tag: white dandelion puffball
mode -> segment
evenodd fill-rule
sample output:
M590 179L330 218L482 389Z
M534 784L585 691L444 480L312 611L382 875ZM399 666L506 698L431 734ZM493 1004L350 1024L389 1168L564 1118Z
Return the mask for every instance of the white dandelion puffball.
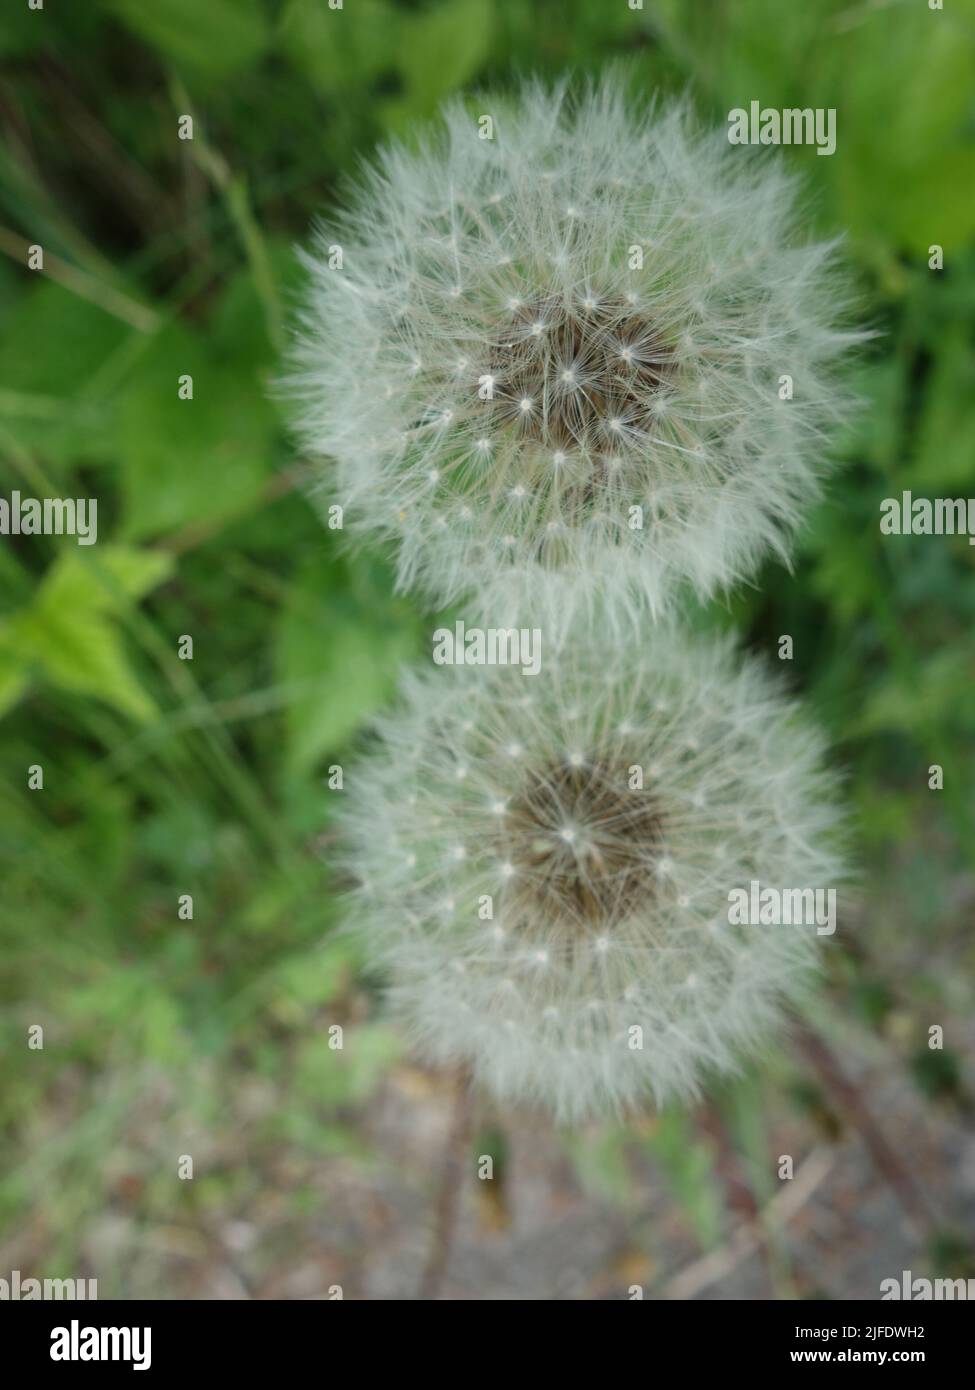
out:
M629 105L611 80L575 96L532 83L511 103L484 101L482 118L457 102L424 144L386 148L337 224L319 231L290 380L299 434L311 455L327 464L321 476L330 501L344 507L345 527L396 542L399 583L439 605L471 591L490 603L498 585L516 593L537 585L624 589L664 608L683 580L704 596L751 573L770 550L787 559L790 536L817 490L830 429L845 414L847 399L837 375L838 359L861 335L843 328L850 306L831 245L798 236L797 185L777 156L729 144L725 128L701 133L684 108Z
M648 642L613 645L592 626L543 660L535 678L514 666L433 668L407 674L400 708L380 721L372 751L347 777L343 795L341 868L350 880L350 916L372 960L389 974L391 1005L425 1055L435 1063L467 1064L498 1099L542 1102L562 1121L623 1111L641 1101L693 1096L708 1072L725 1070L777 1020L781 1000L799 993L816 958L816 926L732 924L729 892L764 888L829 891L841 874L833 780L821 765L821 744L760 664L740 661L728 641L703 642L660 627Z

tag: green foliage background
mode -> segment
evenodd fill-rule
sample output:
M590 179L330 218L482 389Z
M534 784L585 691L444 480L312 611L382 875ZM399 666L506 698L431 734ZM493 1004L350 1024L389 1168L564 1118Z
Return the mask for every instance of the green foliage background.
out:
M191 1220L254 1207L282 1150L294 1165L290 1199L301 1208L305 1165L336 1154L373 1161L357 1116L400 1052L374 1006L374 985L347 941L336 939L327 867L330 763L345 761L365 721L393 692L398 664L424 651L431 621L393 593L382 557L345 554L317 519L269 387L300 281L293 250L376 141L431 115L442 97L471 86L506 87L518 72L586 71L623 57L646 90L691 90L702 114L722 122L731 106L835 106L838 152L786 151L810 181L809 221L828 234L842 229L878 340L856 372L867 406L840 448L843 466L805 533L792 577L777 566L705 620L739 625L751 645L774 659L779 633L795 638L794 682L828 729L849 785L863 879L856 921L837 937L822 1006L851 1049L883 1046L935 1105L968 1106L963 1060L926 1049L927 1027L971 1012L975 755L975 551L963 538L882 538L878 503L906 487L929 497L975 494L975 6L968 0L782 4L775 0L647 0L640 11L619 0L349 0L336 12L323 0L48 0L41 12L9 0L0 23L0 493L99 498L99 544L86 549L63 537L5 538L0 545L0 795L2 1031L0 1230L30 1239L36 1275L73 1270L89 1223L119 1205L147 1228L170 1208L175 1158L228 1126L235 1136L181 1196ZM649 1139L705 1248L724 1223L706 1152L679 1115L665 1115ZM816 1091L788 1055L730 1087L726 1103L742 1146L761 1145L763 1100L770 1085L814 1110ZM618 1133L566 1140L584 1181L625 1201ZM235 1105L253 1084L272 1087L277 1103L247 1125ZM133 1135L131 1122L148 1095L162 1127ZM327 1050L327 1024L340 1021L355 1038L341 1055ZM102 1295L126 1291L125 1271L99 1270ZM45 273L25 269L31 243L45 247ZM44 1025L44 1051L25 1050L27 1028ZM177 400L178 374L194 375L194 401ZM195 140L177 140L177 116L194 115ZM43 764L44 791L27 790L27 767ZM928 790L930 764L945 766L945 791ZM180 635L193 635L194 661L176 659ZM194 920L176 918L182 893L194 895ZM930 244L944 246L945 270L928 269Z

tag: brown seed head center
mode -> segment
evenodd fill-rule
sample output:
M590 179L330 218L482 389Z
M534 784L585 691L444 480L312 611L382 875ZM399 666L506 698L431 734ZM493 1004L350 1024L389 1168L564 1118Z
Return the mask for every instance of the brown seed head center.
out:
M654 407L674 369L674 356L654 321L619 298L607 297L565 302L552 298L541 298L513 307L498 332L491 353L492 395L488 406L513 423L525 437L554 450L576 447L612 454L632 432L648 430L654 425Z
M619 766L566 762L529 775L518 797L510 804L503 828L504 852L515 871L505 901L505 913L523 927L537 922L543 932L556 927L569 933L608 930L643 903L655 890L654 863L662 852L663 822L660 804L649 790L630 790L627 780L628 761L621 758Z

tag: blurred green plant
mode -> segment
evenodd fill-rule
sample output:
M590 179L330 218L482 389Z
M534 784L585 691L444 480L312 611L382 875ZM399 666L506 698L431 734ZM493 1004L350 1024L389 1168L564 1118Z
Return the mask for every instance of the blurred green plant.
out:
M5 537L0 548L0 788L2 1028L5 1068L0 1225L32 1231L40 1259L73 1267L85 1223L115 1200L133 1205L144 1222L169 1209L160 1170L253 1084L271 1086L275 1104L256 1108L244 1140L252 1166L242 1172L232 1144L216 1151L189 1204L244 1207L258 1191L260 1163L281 1142L309 1154L363 1151L353 1115L398 1058L397 1044L376 1021L355 948L333 933L335 885L327 879L328 767L341 763L431 625L394 596L382 557L347 558L317 518L271 397L282 334L299 283L292 249L373 143L431 115L442 98L469 85L503 86L516 70L555 75L622 59L639 88L690 91L703 114L721 122L732 106L836 106L838 153L785 152L809 179L811 220L845 232L879 341L858 372L865 409L841 446L845 463L807 534L793 577L777 569L703 621L736 622L774 660L780 633L794 637L793 679L829 728L849 780L865 867L863 930L849 949L838 935L830 988L840 1000L885 997L875 1018L927 1096L967 1105L954 1060L936 1066L923 1048L928 1017L958 1017L970 1003L956 967L973 959L957 906L975 850L975 553L964 539L879 538L878 502L905 489L968 495L975 456L975 201L961 193L975 184L975 12L969 0L932 13L924 5L647 0L641 10L603 0L348 0L340 11L318 0L105 0L85 5L7 6L0 27L0 493L99 498L99 545L87 552L65 537ZM723 1218L708 1146L668 1113L649 1143L704 1249L718 1240ZM585 1183L625 1199L628 1168L612 1135L571 1146ZM766 1200L751 1155L764 1146L753 1077L728 1102L757 1201ZM165 1122L123 1142L146 1095ZM43 1024L46 1047L22 1060L28 1026ZM329 1050L327 1025L347 1025L346 1048ZM26 269L30 244L45 247L44 273ZM945 766L944 793L927 789L930 764ZM27 789L30 765L44 766L44 791ZM928 269L930 244L943 245L945 270ZM178 117L190 114L195 139L177 139ZM192 662L176 655L182 634L194 639ZM177 394L180 374L193 376L192 401ZM192 920L177 913L181 894L193 895Z

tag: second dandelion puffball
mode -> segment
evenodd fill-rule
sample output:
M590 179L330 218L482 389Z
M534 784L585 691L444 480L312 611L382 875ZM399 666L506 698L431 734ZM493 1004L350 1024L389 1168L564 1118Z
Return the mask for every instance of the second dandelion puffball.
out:
M342 861L353 887L350 910L373 960L390 976L392 1004L421 1050L433 1061L467 1065L499 1099L537 1101L567 1121L696 1094L708 1072L726 1071L778 1016L782 1002L802 989L818 938L810 927L732 925L728 895L756 883L782 888L835 885L841 876L831 778L821 767L821 745L758 663L741 663L731 646L659 630L650 641L613 642L597 625L568 634L534 678L511 666L434 668L408 675L399 709L382 720L371 753L350 772L341 807Z

